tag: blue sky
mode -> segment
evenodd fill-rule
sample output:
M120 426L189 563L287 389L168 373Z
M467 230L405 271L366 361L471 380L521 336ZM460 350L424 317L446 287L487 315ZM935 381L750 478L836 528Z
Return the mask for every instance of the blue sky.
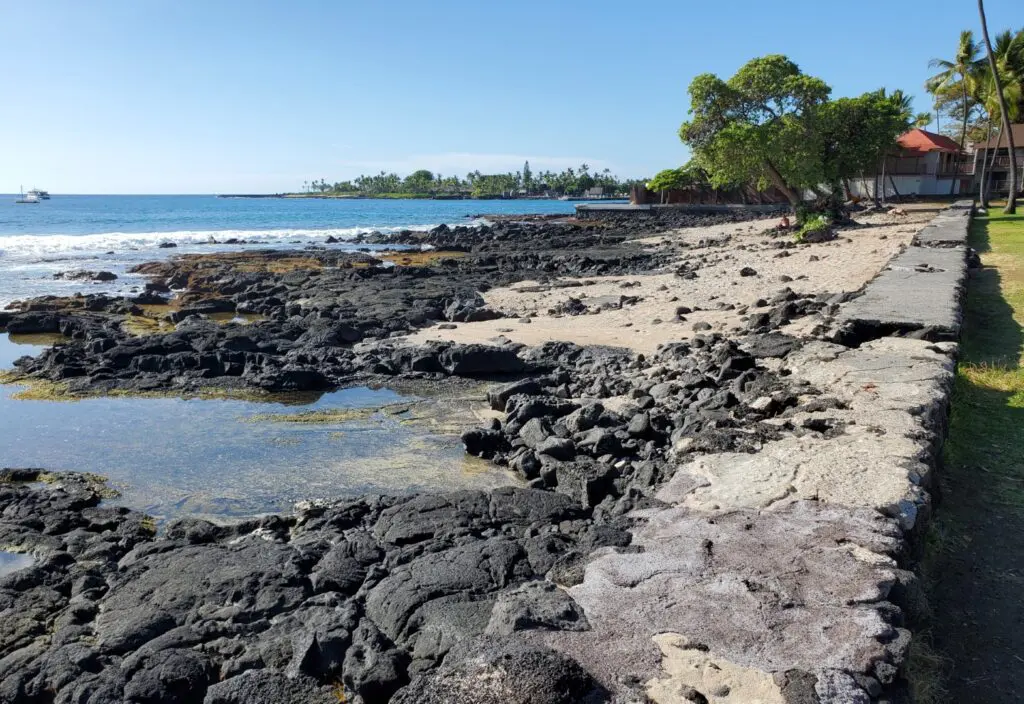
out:
M219 0L42 1L5 3L0 30L0 92L0 192L36 186L62 193L171 193L266 192L298 189L304 179L338 180L384 169L406 173L421 166L444 174L518 169L527 157L535 171L588 163L626 177L645 177L686 160L687 152L675 134L688 109L686 89L692 76L707 71L727 76L752 56L783 52L834 87L834 95L856 94L882 86L911 91L921 111L930 107L922 87L929 58L953 54L959 29L979 27L975 2L957 1L824 3L819 1L644 2L564 1L391 2ZM1024 21L1018 0L990 0L985 4L993 33Z

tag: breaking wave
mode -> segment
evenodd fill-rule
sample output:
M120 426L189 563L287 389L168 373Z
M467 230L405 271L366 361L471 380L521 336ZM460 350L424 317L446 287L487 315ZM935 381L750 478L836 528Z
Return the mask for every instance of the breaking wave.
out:
M159 249L160 245L172 243L181 247L212 244L230 244L227 240L270 246L322 244L330 237L340 240L350 240L361 234L373 232L389 233L403 230L424 231L437 226L433 224L407 226L310 229L239 230L214 230L134 233L117 232L79 235L53 234L19 235L0 236L0 256L25 257L40 257L49 255L97 253L152 249Z

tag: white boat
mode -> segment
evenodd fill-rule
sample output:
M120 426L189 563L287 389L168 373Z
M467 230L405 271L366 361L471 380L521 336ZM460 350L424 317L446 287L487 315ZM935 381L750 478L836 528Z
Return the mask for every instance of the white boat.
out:
M25 194L23 190L21 192L21 197L14 202L20 204L39 203L41 200L39 196L30 192L29 194Z
M46 200L50 199L50 195L48 191L37 189L32 189L25 195L30 198L34 197L40 200Z

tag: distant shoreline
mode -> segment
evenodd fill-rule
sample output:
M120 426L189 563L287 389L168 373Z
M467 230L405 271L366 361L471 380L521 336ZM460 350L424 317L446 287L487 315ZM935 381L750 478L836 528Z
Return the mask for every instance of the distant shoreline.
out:
M324 199L347 200L512 200L534 200L559 201L563 199L542 196L527 196L512 198L491 197L485 198L477 198L470 196L451 196L423 194L381 194L375 195L353 194L329 194L280 193L276 194L217 194L216 198L245 199L264 199L268 198L289 199ZM624 201L629 199L624 197L606 198L595 198L571 197L561 202L592 201Z

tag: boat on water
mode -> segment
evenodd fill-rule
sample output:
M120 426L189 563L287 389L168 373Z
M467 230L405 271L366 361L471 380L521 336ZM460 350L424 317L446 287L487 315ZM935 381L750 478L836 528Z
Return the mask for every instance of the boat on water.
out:
M51 198L51 197L48 191L39 189L32 189L25 195L28 197L35 197L40 200L47 200Z
M24 204L37 203L41 202L41 198L36 194L31 191L27 194L21 189L21 197L14 202L20 204Z

